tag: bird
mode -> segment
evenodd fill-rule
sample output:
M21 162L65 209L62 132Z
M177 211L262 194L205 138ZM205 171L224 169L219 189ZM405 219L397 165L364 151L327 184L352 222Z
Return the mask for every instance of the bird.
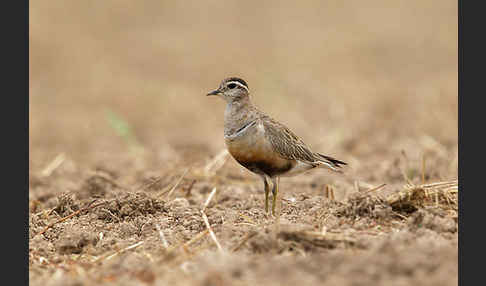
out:
M346 163L329 156L314 152L296 135L287 127L261 111L251 102L248 84L242 79L237 77L224 78L216 90L209 92L206 96L216 96L222 98L226 103L226 108L224 114L224 139L228 151L239 164L262 178L264 184L265 198L265 210L268 215L269 203L270 181L272 184L272 215L275 215L275 208L279 187L279 178L297 175L315 168L323 168L343 174L343 167Z

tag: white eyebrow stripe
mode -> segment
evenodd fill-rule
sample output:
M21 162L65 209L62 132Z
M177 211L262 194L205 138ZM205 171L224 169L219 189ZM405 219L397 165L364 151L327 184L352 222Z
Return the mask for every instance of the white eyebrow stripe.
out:
M247 87L239 82L237 81L231 81L226 84L227 85L228 85L232 83L236 84L244 88L248 91L249 91Z

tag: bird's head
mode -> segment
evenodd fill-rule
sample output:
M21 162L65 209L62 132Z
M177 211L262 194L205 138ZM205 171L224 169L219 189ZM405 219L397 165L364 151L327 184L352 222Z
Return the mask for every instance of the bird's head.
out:
M235 77L231 77L223 80L220 85L218 89L215 90L208 93L207 96L215 95L220 97L224 99L225 101L229 103L249 98L249 91L247 83L242 79Z

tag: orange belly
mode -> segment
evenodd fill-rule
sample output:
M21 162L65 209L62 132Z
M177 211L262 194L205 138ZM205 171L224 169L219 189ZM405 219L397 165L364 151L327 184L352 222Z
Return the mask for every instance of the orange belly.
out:
M239 138L227 139L225 140L229 153L243 166L254 173L261 174L265 174L271 177L282 174L292 169L296 162L295 160L290 160L283 158L273 151L272 147L269 142L265 140L264 136L244 136Z

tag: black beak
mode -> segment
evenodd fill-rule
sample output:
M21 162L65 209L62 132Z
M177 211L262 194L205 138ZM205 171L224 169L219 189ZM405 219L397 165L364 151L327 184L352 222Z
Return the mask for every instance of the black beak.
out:
M220 91L219 90L215 90L210 92L206 95L208 96L215 95L219 95L220 93Z

